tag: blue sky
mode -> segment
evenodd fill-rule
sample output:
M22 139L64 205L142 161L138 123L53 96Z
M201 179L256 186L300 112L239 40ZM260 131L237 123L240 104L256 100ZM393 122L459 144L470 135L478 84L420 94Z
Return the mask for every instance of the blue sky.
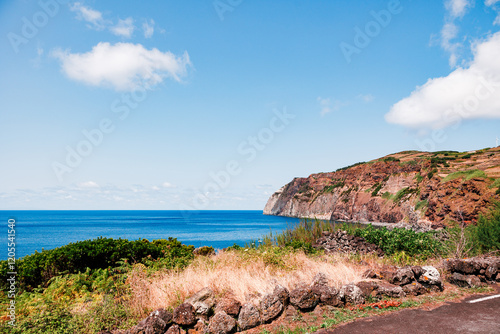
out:
M243 0L187 1L41 1L0 1L0 155L0 209L262 209L270 194L295 177L328 171L402 150L470 150L495 146L500 133L500 1L446 0L442 1L250 1Z

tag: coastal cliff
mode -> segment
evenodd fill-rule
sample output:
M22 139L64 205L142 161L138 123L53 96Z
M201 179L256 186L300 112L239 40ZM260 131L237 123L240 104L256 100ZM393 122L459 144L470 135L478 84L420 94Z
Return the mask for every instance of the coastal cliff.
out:
M494 200L500 200L500 146L476 151L466 152L445 151L435 152L406 151L389 155L372 161L359 163L333 172L313 174L306 178L296 178L275 192L269 199L264 209L264 214L304 218L312 218L361 222L406 223L439 227L454 221L463 222L467 224L476 222L479 214L485 210Z

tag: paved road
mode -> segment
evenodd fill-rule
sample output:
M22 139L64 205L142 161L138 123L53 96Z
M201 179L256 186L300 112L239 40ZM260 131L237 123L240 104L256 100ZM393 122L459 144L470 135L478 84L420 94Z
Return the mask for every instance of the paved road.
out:
M314 334L344 334L359 333L382 334L396 333L400 334L413 333L424 333L443 334L454 333L485 333L500 334L500 298L496 298L473 303L469 303L469 301L484 297L484 295L478 295L469 297L461 302L449 303L432 310L410 309L400 311L386 315L368 318L360 320L344 325L332 330L322 330ZM496 294L500 293L498 290Z

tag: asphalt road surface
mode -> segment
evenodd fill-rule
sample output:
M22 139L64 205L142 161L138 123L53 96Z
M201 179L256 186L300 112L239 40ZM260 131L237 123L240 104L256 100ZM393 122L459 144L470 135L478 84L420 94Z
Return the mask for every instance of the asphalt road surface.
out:
M477 300L487 296L483 295L477 295L469 297L460 302L448 303L432 310L412 309L408 309L385 315L372 317L355 321L332 330L322 330L314 334L328 334L359 333L382 334L396 333L400 334L411 333L416 333L420 334L425 333L441 334L456 333L489 333L500 334L500 292L497 285L497 292L489 296L493 298L485 300ZM476 301L471 304L470 301Z

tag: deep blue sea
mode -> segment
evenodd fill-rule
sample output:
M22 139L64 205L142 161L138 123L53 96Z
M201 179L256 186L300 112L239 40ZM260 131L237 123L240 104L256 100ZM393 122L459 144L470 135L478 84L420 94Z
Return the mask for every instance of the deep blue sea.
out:
M132 240L144 238L150 240L173 237L185 244L199 246L212 246L219 249L236 244L243 245L247 242L257 239L270 232L279 232L286 228L299 222L297 218L266 216L260 211L127 211L0 211L0 232L5 235L0 238L4 240L3 248L0 244L0 260L5 260L8 256L7 248L8 236L8 219L15 219L15 248L17 258L39 251L51 249L73 242L101 237L120 238Z

